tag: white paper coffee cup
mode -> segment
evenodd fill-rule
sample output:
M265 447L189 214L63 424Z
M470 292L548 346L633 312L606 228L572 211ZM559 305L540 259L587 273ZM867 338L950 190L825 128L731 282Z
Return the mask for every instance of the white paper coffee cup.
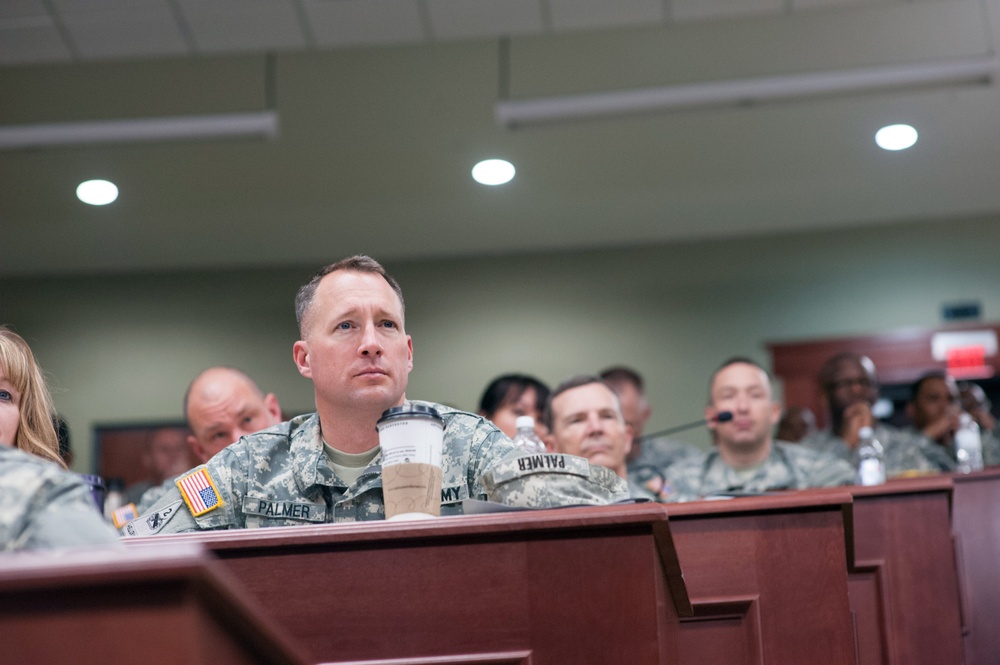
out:
M382 480L386 519L413 518L414 512L435 516L440 514L440 499L442 480L441 458L442 454L444 423L440 415L432 408L420 405L407 405L390 409L383 413L377 424L382 455Z

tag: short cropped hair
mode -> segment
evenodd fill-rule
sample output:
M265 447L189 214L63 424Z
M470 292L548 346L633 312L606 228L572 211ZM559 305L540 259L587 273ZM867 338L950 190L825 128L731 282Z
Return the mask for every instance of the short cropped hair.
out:
M553 419L552 404L555 398L566 391L583 386L593 384L600 384L607 388L614 396L616 402L620 413L621 409L620 399L616 391L603 379L599 376L593 375L578 375L562 381L551 393L542 414L543 423L551 432L553 425Z
M338 271L346 271L377 274L383 277L396 294L399 299L401 307L401 313L405 314L405 304L401 288L395 279L385 271L384 267L372 258L364 255L355 255L326 266L313 275L309 281L298 289L295 299L295 313L300 332L304 338L305 320L310 309L318 285L323 278L329 274Z
M915 402L923 385L923 384L932 379L939 379L947 382L949 376L945 371L939 370L932 370L923 374L911 385L910 392L910 401Z
M615 366L603 370L598 376L612 387L617 385L628 384L632 385L639 393L644 393L644 381L641 375L633 369L623 366Z
M711 375L708 385L708 404L712 404L712 389L715 379L721 371L735 364L748 364L762 371L765 375L769 384L773 382L770 372L764 367L756 361L746 356L733 356L726 360L716 368Z
M821 388L825 393L829 395L833 389L833 378L840 366L845 363L849 362L856 363L866 370L871 372L873 378L877 384L874 363L867 356L851 351L845 351L836 354L823 363L818 375L818 381Z

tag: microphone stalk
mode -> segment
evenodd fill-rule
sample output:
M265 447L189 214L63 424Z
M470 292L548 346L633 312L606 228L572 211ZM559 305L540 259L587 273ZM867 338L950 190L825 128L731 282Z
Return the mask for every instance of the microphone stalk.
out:
M734 415L729 411L721 411L714 418L695 421L642 436L639 440L640 442L651 439L667 436L691 429L706 425L711 422L715 422L719 423L731 421Z

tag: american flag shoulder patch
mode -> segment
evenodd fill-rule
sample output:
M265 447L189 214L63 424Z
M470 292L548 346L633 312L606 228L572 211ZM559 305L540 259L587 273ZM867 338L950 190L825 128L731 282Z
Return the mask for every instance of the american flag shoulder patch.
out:
M127 524L138 517L136 507L134 503L129 503L112 511L112 520L116 529L120 529Z
M211 476L206 468L202 467L177 479L175 483L191 513L195 517L205 514L223 505L223 501Z

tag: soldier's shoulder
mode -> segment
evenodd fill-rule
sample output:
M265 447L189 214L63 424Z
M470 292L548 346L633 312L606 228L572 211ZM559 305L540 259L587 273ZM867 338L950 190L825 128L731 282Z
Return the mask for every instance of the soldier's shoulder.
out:
M236 442L230 445L226 450L231 449L235 452L241 449L252 451L266 450L277 446L289 446L293 440L305 438L311 439L315 438L319 429L319 419L316 413L309 413L300 415L249 435L244 436Z
M60 467L54 463L12 447L0 446L0 480L6 485L22 484L35 486L47 483L55 483L71 485L84 485L83 480L73 473Z
M454 432L458 433L465 432L469 433L478 431L485 434L500 431L492 422L482 416L447 405L428 401L411 400L411 403L432 408L443 418L446 432Z

